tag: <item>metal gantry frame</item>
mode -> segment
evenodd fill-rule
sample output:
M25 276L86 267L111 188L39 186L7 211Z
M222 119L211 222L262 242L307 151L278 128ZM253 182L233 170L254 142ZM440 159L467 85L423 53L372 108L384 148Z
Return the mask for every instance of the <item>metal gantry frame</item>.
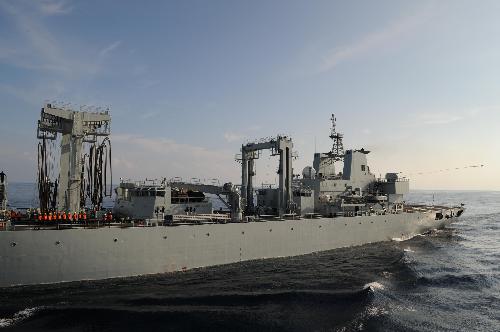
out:
M83 176L82 171L82 152L84 143L96 143L98 137L108 137L110 134L110 128L111 118L107 110L103 112L76 111L71 108L63 106L55 106L48 103L42 108L40 118L37 129L37 139L48 139L55 140L58 134L62 135L61 143L60 170L57 198L58 196L57 206L58 210L75 212L80 211L80 196L81 184Z
M246 214L253 213L255 209L253 198L253 178L256 174L254 168L255 159L260 158L260 151L265 150L271 150L271 155L280 157L278 172L279 176L278 199L278 212L280 216L288 212L292 201L292 181L293 175L292 160L293 156L292 152L293 144L291 139L286 136L278 136L275 138L271 138L266 141L260 141L256 143L249 143L241 146L241 157L237 156L239 162L241 159L242 171L241 197L244 204Z

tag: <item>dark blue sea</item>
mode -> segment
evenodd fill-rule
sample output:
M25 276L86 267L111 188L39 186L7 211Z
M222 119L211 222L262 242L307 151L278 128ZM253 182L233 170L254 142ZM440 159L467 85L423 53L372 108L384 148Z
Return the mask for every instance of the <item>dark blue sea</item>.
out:
M7 331L53 330L58 331L329 331L500 331L500 192L416 191L407 196L407 201L419 203L454 204L464 203L467 209L465 214L447 229L401 242L385 242L297 257L255 261L152 276L96 281L76 282L52 285L26 286L0 289L0 327ZM25 184L10 184L10 205L24 207L34 200L33 186Z

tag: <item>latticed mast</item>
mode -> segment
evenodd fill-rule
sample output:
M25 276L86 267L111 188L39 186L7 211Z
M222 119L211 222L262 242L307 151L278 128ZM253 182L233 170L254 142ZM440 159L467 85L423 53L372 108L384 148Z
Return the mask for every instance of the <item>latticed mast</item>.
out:
M343 159L344 155L343 138L343 134L336 132L336 119L334 114L332 114L331 119L332 124L330 136L329 136L332 141L332 149L330 153L329 153L331 158L335 161L338 161Z

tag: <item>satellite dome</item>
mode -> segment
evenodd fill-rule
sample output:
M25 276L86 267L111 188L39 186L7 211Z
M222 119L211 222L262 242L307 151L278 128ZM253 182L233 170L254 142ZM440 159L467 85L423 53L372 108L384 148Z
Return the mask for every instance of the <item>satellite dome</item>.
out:
M316 174L316 170L312 167L310 166L308 166L304 168L302 172L302 175L304 179L314 179Z

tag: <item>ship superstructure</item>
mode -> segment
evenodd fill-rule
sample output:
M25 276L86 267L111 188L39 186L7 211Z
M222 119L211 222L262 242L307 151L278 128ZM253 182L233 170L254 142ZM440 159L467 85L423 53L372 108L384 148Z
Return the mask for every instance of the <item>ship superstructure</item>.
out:
M403 195L409 193L409 180L405 178L399 178L397 173L387 173L384 179L378 178L370 171L367 160L368 151L364 149L353 149L344 151L343 144L343 135L336 131L336 117L332 115L332 127L330 137L333 141L331 151L324 153L314 153L313 166L308 166L303 169L301 176L292 176L292 155L291 151L293 144L290 138L279 136L266 142L250 143L242 146L242 196L246 203L246 212L261 215L270 215L281 217L285 215L306 216L315 215L329 217L364 215L398 212L403 210ZM270 148L273 154L281 156L278 171L280 180L277 189L270 186L260 188L256 191L257 199L257 206L253 206L253 200L246 197L253 197L252 178L255 174L253 167L253 162L256 157L255 152L264 148ZM337 173L335 167L338 162L343 162L343 171ZM286 142L286 146L282 147L282 142Z
M177 178L168 181L164 179L160 181L154 180L138 181L122 180L116 190L116 197L113 212L115 218L130 220L154 220L161 223L165 221L207 220L208 216L215 220L231 221L241 221L241 213L239 205L240 197L236 187L229 183L223 185L213 184L203 184L199 182L184 182ZM220 213L214 214L212 201L206 194L216 195L227 209L231 209L231 213L225 214Z

